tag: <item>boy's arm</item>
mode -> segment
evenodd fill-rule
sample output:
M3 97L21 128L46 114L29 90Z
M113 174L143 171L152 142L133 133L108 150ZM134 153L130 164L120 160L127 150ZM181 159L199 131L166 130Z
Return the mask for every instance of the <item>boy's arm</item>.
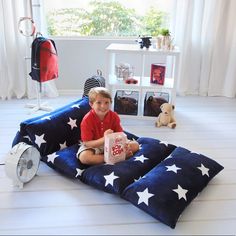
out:
M83 144L87 147L96 148L100 147L104 145L104 137L101 138L96 140L84 141Z
M105 141L105 135L112 133L113 133L113 130L109 129L104 132L104 136L103 137L96 140L84 141L83 144L88 147L97 148L103 146Z

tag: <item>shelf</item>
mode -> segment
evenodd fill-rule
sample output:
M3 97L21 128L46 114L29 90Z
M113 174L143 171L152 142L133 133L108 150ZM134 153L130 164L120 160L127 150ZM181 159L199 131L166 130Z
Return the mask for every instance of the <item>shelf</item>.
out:
M172 56L175 55L179 54L179 50L177 47L173 50L165 50L153 48L152 46L148 49L145 48L141 49L140 48L139 44L121 44L111 43L106 49L107 51L117 53L117 52L119 53L123 52L124 53L130 53L147 54L158 54L167 56L168 55Z
M106 81L106 85L111 91L114 98L118 90L131 91L138 91L138 98L132 96L132 94L119 92L119 93L124 94L124 103L120 107L120 113L124 114L123 108L125 108L126 101L131 98L137 100L138 107L137 109L138 113L137 116L133 115L121 115L124 117L133 117L149 119L155 119L155 117L143 116L144 104L146 97L147 92L161 92L168 93L169 97L169 102L175 105L176 92L176 88L178 79L179 59L180 52L177 47L173 50L159 50L152 47L152 45L149 49L143 48L142 50L138 44L121 44L113 43L106 48L107 56ZM129 54L136 59L137 68L140 68L136 75L136 76L131 77L139 81L135 84L126 84L122 78L117 78L115 71L115 67L117 60L128 56L129 60L130 60ZM168 60L170 63L166 65L167 77L165 77L165 81L164 85L161 85L150 83L150 77L146 76L150 73L150 71L146 71L150 62L157 63L163 59ZM128 111L127 113L134 114Z
M165 82L164 85L160 85L152 83L150 83L150 77L146 77L142 78L135 76L131 78L133 78L139 81L138 82L137 84L126 84L124 80L118 80L116 76L114 75L109 75L109 85L113 87L119 88L136 89L134 88L141 89L139 88L152 89L158 89L156 90L165 89L172 89L174 86L174 79L172 78L165 78Z

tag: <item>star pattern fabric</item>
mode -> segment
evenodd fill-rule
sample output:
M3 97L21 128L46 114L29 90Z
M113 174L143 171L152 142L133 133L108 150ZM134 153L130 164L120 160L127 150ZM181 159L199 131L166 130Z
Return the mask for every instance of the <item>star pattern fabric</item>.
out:
M42 120L51 120L51 116L45 116L40 119Z
M48 155L48 160L46 161L53 163L54 163L55 158L59 156L55 154L57 153L53 153L53 154Z
M139 161L143 163L144 163L145 160L147 160L149 159L144 156L145 155L140 155L140 156L135 157L135 161Z
M126 187L121 196L132 203L136 206L172 228L174 228L179 217L187 206L202 190L214 176L220 172L223 168L222 166L213 160L203 155L199 154L193 153L186 149L178 146L171 154L171 159L170 156L157 165L145 175L145 178L142 178Z
M78 108L79 110L80 106L79 104L75 104L70 107L74 108Z
M46 141L44 139L45 134L43 134L39 136L37 135L35 135L35 142L40 149L41 144L46 143Z
M23 141L36 147L41 154L41 158L46 164L60 173L73 179L78 179L85 183L103 191L119 195L131 203L170 227L174 228L179 217L190 203L207 185L212 178L220 172L224 168L219 163L201 154L157 139L145 137L140 137L125 131L129 140L136 139L141 147L132 157L127 160L111 165L104 164L92 166L84 165L77 158L76 154L80 145L80 124L85 114L91 109L87 97L84 97L52 112L38 117L34 117L22 122L14 140L13 145Z
M69 122L66 124L68 124L72 127L70 128L73 129L77 127L78 127L76 123L78 121L75 119L71 119L73 118L69 117Z
M177 188L178 189L174 189L172 190L178 194L178 195L179 200L183 199L182 198L187 201L186 194L188 191L189 190L183 189L179 184Z
M82 179L83 182L97 188L110 193L121 194L124 189L129 185L141 178L145 178L145 174L167 157L177 146L171 145L167 145L160 144L159 140L151 138L138 138L137 141L142 148L137 152L130 158L128 160L119 162L113 165L109 165L105 164L101 165L93 166L87 169L83 172ZM109 182L105 181L105 185L100 183L104 183L104 179L112 173L118 177L112 184L108 184Z
M104 176L105 180L106 180L105 185L106 186L109 184L113 186L113 183L115 179L119 178L119 177L114 175L114 172L110 173L112 174L106 175Z
M60 145L60 150L61 150L67 147L66 142L66 141L63 143L58 144Z
M29 136L31 140L35 140L34 142L37 146L42 156L45 156L61 149L66 148L79 142L80 138L80 123L85 114L91 109L87 98L83 98L76 101L50 113L44 115L34 119L30 119L23 122L21 132L25 132Z
M209 169L207 168L201 163L201 167L198 167L198 168L202 173L203 177L205 175L209 177Z
M178 167L174 164L170 166L166 166L167 170L165 171L174 171L172 172L177 173L178 170L180 170L182 169Z
M76 176L74 177L78 178L76 177L81 176L84 170L85 169L76 168Z
M160 141L160 144L164 144L164 145L168 146L168 142L164 141Z
M148 188L147 188L142 192L137 192L137 193L139 197L138 204L144 203L145 204L148 206L149 205L148 201L150 197L154 196L154 194L149 193Z

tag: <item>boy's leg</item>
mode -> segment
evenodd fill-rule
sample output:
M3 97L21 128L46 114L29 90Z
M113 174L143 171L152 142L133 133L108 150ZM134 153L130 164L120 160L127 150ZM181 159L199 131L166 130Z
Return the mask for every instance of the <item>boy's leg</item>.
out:
M83 151L79 154L79 157L78 157L81 162L82 163L88 165L93 165L100 164L104 163L104 154L95 154L94 150L92 149L88 149Z

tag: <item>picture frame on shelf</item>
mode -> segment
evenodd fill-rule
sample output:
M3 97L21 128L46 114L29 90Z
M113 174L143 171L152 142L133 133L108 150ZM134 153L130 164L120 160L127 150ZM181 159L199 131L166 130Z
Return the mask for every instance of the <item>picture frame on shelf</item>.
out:
M151 64L151 68L150 83L158 84L159 85L164 85L165 79L165 74L166 68L165 64Z

